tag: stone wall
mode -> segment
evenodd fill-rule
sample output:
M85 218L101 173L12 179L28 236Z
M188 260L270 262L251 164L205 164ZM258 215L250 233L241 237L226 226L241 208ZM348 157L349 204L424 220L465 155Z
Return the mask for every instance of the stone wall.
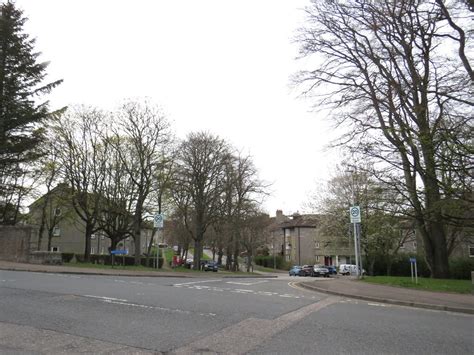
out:
M34 240L37 233L37 228L30 226L0 226L0 259L3 260L19 262L29 262L30 252L32 249L32 240Z

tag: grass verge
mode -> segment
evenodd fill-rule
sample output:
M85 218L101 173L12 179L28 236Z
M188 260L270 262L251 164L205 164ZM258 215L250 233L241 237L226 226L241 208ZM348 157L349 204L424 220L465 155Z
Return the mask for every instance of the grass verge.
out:
M418 278L418 284L413 283L410 277L377 276L367 276L362 279L362 281L372 283L393 286L410 288L438 292L446 292L468 294L472 292L472 284L471 280L440 279L422 278Z
M283 270L271 268L265 267L258 265L254 265L254 270L263 272L276 273L284 273L284 274L288 273L288 270Z

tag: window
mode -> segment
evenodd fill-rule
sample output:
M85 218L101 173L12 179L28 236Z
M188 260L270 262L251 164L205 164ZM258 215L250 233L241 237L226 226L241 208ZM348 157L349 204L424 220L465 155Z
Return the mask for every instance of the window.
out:
M53 232L53 236L55 237L59 237L60 235L60 228L58 227L54 227Z
M100 238L102 240L104 240L105 236L103 235L101 235Z
M316 262L319 262L320 259L319 256L316 256Z
M94 254L94 250L95 251L93 246L92 248L91 246L91 254Z
M53 247L51 247L51 251L54 252L59 252L59 247L55 246Z
M404 249L405 248L405 244L403 243L400 244L400 249Z
M470 246L469 249L469 257L474 257L474 246Z
M60 217L61 215L61 210L58 206L55 210L55 215L56 217Z
M416 248L417 248L417 243L415 240L413 243L413 247Z
M315 248L318 249L320 248L320 243L319 242L315 242Z
M95 233L94 235L93 233L91 236L91 239L95 239L96 237Z

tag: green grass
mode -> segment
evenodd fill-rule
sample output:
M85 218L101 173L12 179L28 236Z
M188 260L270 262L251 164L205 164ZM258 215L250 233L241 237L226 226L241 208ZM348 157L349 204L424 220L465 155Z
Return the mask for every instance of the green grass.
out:
M413 288L423 290L438 292L465 293L472 293L472 284L471 280L440 279L422 278L418 278L418 284L413 283L410 277L402 277L380 276L367 276L362 279L362 281L366 282L400 287Z
M287 270L283 270L271 268L265 267L258 265L254 265L254 270L255 270L263 272L267 272L272 273L274 272L279 273L285 273L289 272Z

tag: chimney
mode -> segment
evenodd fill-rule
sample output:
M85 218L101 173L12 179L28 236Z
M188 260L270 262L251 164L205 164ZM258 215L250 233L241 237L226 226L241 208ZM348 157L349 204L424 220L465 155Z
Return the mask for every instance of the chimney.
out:
M278 223L283 221L284 217L283 215L283 211L281 210L276 210L276 222L278 222Z

